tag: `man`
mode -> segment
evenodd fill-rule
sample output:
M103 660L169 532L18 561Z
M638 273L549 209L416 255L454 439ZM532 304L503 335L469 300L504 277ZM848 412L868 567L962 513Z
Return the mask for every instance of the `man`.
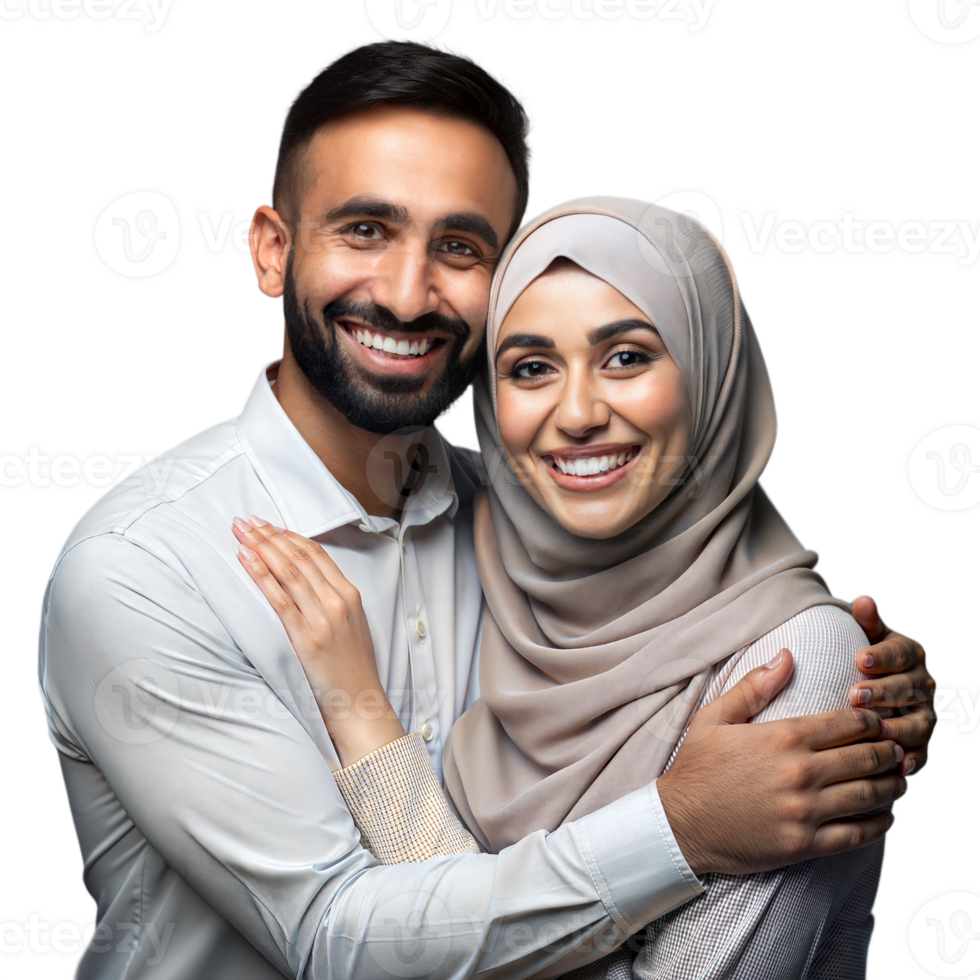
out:
M852 693L854 703L920 705L887 722L862 709L763 725L741 725L777 691L757 674L730 693L684 748L668 777L550 835L540 831L498 855L467 855L383 868L364 850L330 775L338 763L309 686L275 614L240 569L230 525L233 514L258 514L320 541L362 595L387 691L407 730L422 732L436 767L451 722L478 696L475 671L482 603L473 557L470 501L481 476L471 456L420 430L465 389L480 355L492 270L527 203L526 117L514 97L472 63L419 46L383 43L353 51L328 68L300 95L285 122L272 207L257 210L250 237L260 289L284 300L286 335L282 361L262 373L241 416L177 447L167 487L113 490L81 523L68 541L47 589L41 638L40 679L85 861L86 884L98 904L98 924L78 976L209 978L524 975L591 958L702 890L692 869L748 873L867 844L886 832L890 815L859 816L900 796L911 763L923 764L932 723L928 678L919 647L895 635L866 652L881 676ZM884 635L871 604L864 604L868 630Z

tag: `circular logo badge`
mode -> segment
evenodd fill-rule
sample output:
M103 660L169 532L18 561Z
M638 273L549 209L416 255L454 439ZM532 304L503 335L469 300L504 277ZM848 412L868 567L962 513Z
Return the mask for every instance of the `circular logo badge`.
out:
M456 927L446 906L432 894L417 892L390 898L377 906L371 918L364 941L371 957L383 972L378 976L393 977L422 977L434 974L447 958Z
M95 695L96 714L103 727L110 735L127 744L148 744L164 738L174 728L179 711L179 694L177 678L168 668L147 659L139 659L117 666L98 685Z
M100 257L111 270L129 277L140 278L155 275L168 267L176 256L180 239L179 219L174 204L161 194L149 191L141 191L121 197L106 208L98 219L95 228L95 244Z
M366 0L367 15L374 28L387 39L399 41L408 40L419 42L430 41L440 33L447 24L451 10L451 0Z
M980 503L980 429L966 425L952 425L937 430L922 440L913 451L909 460L909 478L914 490L923 501L939 510L950 511L966 510Z
M948 44L964 43L980 37L980 0L909 0L909 9L913 22L924 35L937 42Z
M439 434L432 427L418 430L408 429L389 434L379 440L368 455L366 473L369 485L378 498L389 506L399 510L412 506L415 500L432 501L442 496L449 487L450 475L442 462L443 456L438 446Z
M909 928L909 945L915 960L933 976L943 978L961 978L970 976L980 971L980 896L966 892L954 892L933 899L920 908L911 921Z
M709 196L697 191L679 191L661 198L654 203L662 207L691 217L711 233L719 243L723 243L723 223L721 213L716 203Z

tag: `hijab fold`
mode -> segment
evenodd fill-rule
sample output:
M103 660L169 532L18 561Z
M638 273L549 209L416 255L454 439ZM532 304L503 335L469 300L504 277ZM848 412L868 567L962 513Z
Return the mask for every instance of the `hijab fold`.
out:
M488 605L481 638L480 700L456 722L447 742L443 764L447 789L460 815L485 848L494 852L539 829L553 830L650 782L660 776L703 691L712 667L801 611L817 604L847 605L831 597L813 568L818 556L802 547L757 483L773 449L776 427L772 392L764 362L726 254L707 231L687 217L641 201L592 197L554 208L524 227L502 257L491 292L487 331L488 367L475 386L477 428L489 486L478 495L475 514L476 558ZM653 321L687 383L692 423L691 455L677 465L679 483L666 500L627 531L604 541L579 537L564 529L530 497L504 454L496 423L496 382L492 366L501 324L520 293L558 257L566 257L618 289Z

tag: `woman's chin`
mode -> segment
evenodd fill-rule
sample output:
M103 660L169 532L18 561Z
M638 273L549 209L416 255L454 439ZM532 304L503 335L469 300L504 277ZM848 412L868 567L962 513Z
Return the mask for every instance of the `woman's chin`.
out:
M599 504L591 505L546 507L553 518L568 532L579 537L597 540L612 538L627 530L641 519L649 510L635 507L625 508Z

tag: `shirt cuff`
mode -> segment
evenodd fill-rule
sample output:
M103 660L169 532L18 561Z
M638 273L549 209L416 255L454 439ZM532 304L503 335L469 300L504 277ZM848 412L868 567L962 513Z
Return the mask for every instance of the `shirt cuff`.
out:
M350 766L333 773L333 777L360 832L364 846L384 865L424 861L434 856L480 851L476 841L462 826L445 799L439 780L420 734L416 732L389 743Z
M579 844L596 888L607 910L616 923L630 934L682 904L703 893L705 889L684 858L672 832L654 782L597 811L575 821Z

